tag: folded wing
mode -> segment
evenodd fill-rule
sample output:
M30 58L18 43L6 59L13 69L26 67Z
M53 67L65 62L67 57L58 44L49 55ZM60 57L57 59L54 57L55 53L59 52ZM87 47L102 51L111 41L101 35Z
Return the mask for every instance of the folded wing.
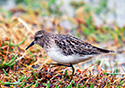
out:
M61 52L67 56L68 55L76 54L82 56L87 55L91 55L105 53L115 52L113 51L108 50L100 48L99 48L88 43L78 38L67 34L66 35L58 34L61 35L62 38L58 38L58 40L55 40L56 45L60 48Z

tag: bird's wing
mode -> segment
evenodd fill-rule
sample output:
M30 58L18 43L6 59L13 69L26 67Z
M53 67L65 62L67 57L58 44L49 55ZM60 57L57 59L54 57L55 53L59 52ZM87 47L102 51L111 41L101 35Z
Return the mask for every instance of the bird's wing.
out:
M103 53L107 53L111 52L111 51L99 48L92 45L76 37L66 34L67 35L62 35L60 36L59 34L59 39L58 37L55 41L56 44L60 49L63 53L63 54L68 55L77 54L81 56L87 55L91 55Z

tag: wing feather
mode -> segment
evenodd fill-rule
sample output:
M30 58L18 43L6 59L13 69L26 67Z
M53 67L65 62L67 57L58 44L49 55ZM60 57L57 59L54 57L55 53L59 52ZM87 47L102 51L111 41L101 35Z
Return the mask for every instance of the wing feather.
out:
M64 54L67 56L68 55L76 54L82 56L87 55L91 55L103 53L108 53L111 51L103 49L102 49L94 46L76 37L72 36L68 34L64 35L60 34L57 35L61 38L55 38L55 42L56 44L60 49L63 53Z

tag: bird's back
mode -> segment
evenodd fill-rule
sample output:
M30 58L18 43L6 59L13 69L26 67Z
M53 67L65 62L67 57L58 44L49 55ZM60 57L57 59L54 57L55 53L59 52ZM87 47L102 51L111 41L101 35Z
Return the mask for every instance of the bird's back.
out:
M76 54L81 56L88 55L92 55L104 53L109 53L114 51L112 51L100 48L97 47L90 44L89 43L82 40L76 37L72 36L68 34L65 35L61 34L57 34L54 40L56 45L58 46L63 53L64 54L67 56L69 55Z

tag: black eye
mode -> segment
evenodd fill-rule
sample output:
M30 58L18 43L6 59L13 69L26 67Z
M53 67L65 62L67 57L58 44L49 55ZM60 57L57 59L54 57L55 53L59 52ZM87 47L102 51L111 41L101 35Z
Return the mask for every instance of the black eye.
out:
M35 40L38 40L39 37L35 37Z

